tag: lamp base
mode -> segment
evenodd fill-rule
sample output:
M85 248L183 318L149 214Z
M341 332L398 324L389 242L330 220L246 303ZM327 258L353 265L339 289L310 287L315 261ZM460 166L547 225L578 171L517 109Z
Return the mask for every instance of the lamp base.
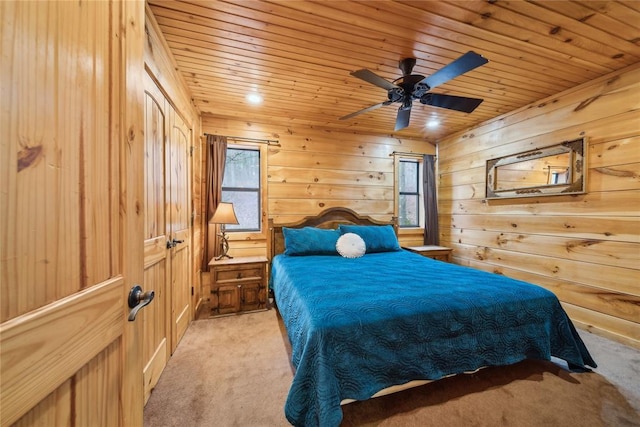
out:
M221 252L219 256L214 259L217 260L221 260L225 258L232 259L234 258L228 254L229 246L228 238L225 231L224 230L220 233L218 233L218 235L221 239Z

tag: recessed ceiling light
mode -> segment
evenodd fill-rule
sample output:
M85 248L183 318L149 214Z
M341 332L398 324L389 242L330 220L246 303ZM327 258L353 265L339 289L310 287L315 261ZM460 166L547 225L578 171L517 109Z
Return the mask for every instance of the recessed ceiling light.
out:
M262 103L263 99L261 95L257 93L253 92L246 95L246 100L251 104L257 105L258 104Z
M426 124L427 127L431 128L435 128L439 126L440 122L436 119L430 119Z

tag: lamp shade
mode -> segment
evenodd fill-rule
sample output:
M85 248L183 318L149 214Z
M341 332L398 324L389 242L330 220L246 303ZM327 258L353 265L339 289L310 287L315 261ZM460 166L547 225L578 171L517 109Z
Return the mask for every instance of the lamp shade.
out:
M239 224L232 203L220 202L213 216L209 222L213 224Z

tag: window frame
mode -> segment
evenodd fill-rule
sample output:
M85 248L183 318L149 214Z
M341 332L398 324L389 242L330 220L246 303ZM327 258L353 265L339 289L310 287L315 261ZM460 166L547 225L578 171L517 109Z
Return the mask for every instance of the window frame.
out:
M396 157L396 168L397 172L396 177L396 189L395 193L396 197L396 216L398 219L398 230L424 229L425 225L424 196L423 180L424 168L424 163L421 158L411 157ZM400 197L402 194L407 195L418 195L418 225L400 225ZM402 162L407 163L415 163L417 166L417 192L401 192L400 173L400 166Z
M230 241L248 241L265 239L267 230L266 197L266 165L267 167L266 158L267 154L265 144L227 144L227 150L232 149L259 151L259 161L260 173L258 193L258 222L260 225L260 230L246 230L248 229L235 230L226 228L225 230ZM223 187L222 190L232 190L237 191L242 190L242 187Z

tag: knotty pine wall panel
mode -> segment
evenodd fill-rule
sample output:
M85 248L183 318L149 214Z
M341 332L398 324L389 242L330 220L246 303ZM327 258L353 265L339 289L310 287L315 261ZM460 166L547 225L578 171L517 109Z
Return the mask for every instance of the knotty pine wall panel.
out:
M194 127L198 121L198 116L197 111L192 102L192 96L188 89L185 81L181 74L177 72L177 66L174 58L170 51L165 38L161 31L155 18L147 4L146 8L145 37L146 35L144 57L145 67L147 71L154 79L174 108L183 116L189 127Z
M454 248L454 262L539 284L555 293L573 320L582 326L640 348L640 126L640 66L636 65L538 102L444 139L438 143L439 173L439 207L441 244ZM587 193L582 195L493 200L485 200L485 165L487 160L580 137L587 138Z
M202 118L203 133L249 138L278 140L281 146L271 145L267 147L267 205L263 212L278 223L293 222L331 207L344 206L364 215L369 215L380 220L390 220L394 214L394 161L393 152L435 154L435 147L425 141L359 133L348 133L315 128L310 126L279 123L260 123L224 119L205 114ZM231 234L230 255L266 255L266 235L258 239L248 238L237 240ZM405 238L416 240L415 236L407 234Z

